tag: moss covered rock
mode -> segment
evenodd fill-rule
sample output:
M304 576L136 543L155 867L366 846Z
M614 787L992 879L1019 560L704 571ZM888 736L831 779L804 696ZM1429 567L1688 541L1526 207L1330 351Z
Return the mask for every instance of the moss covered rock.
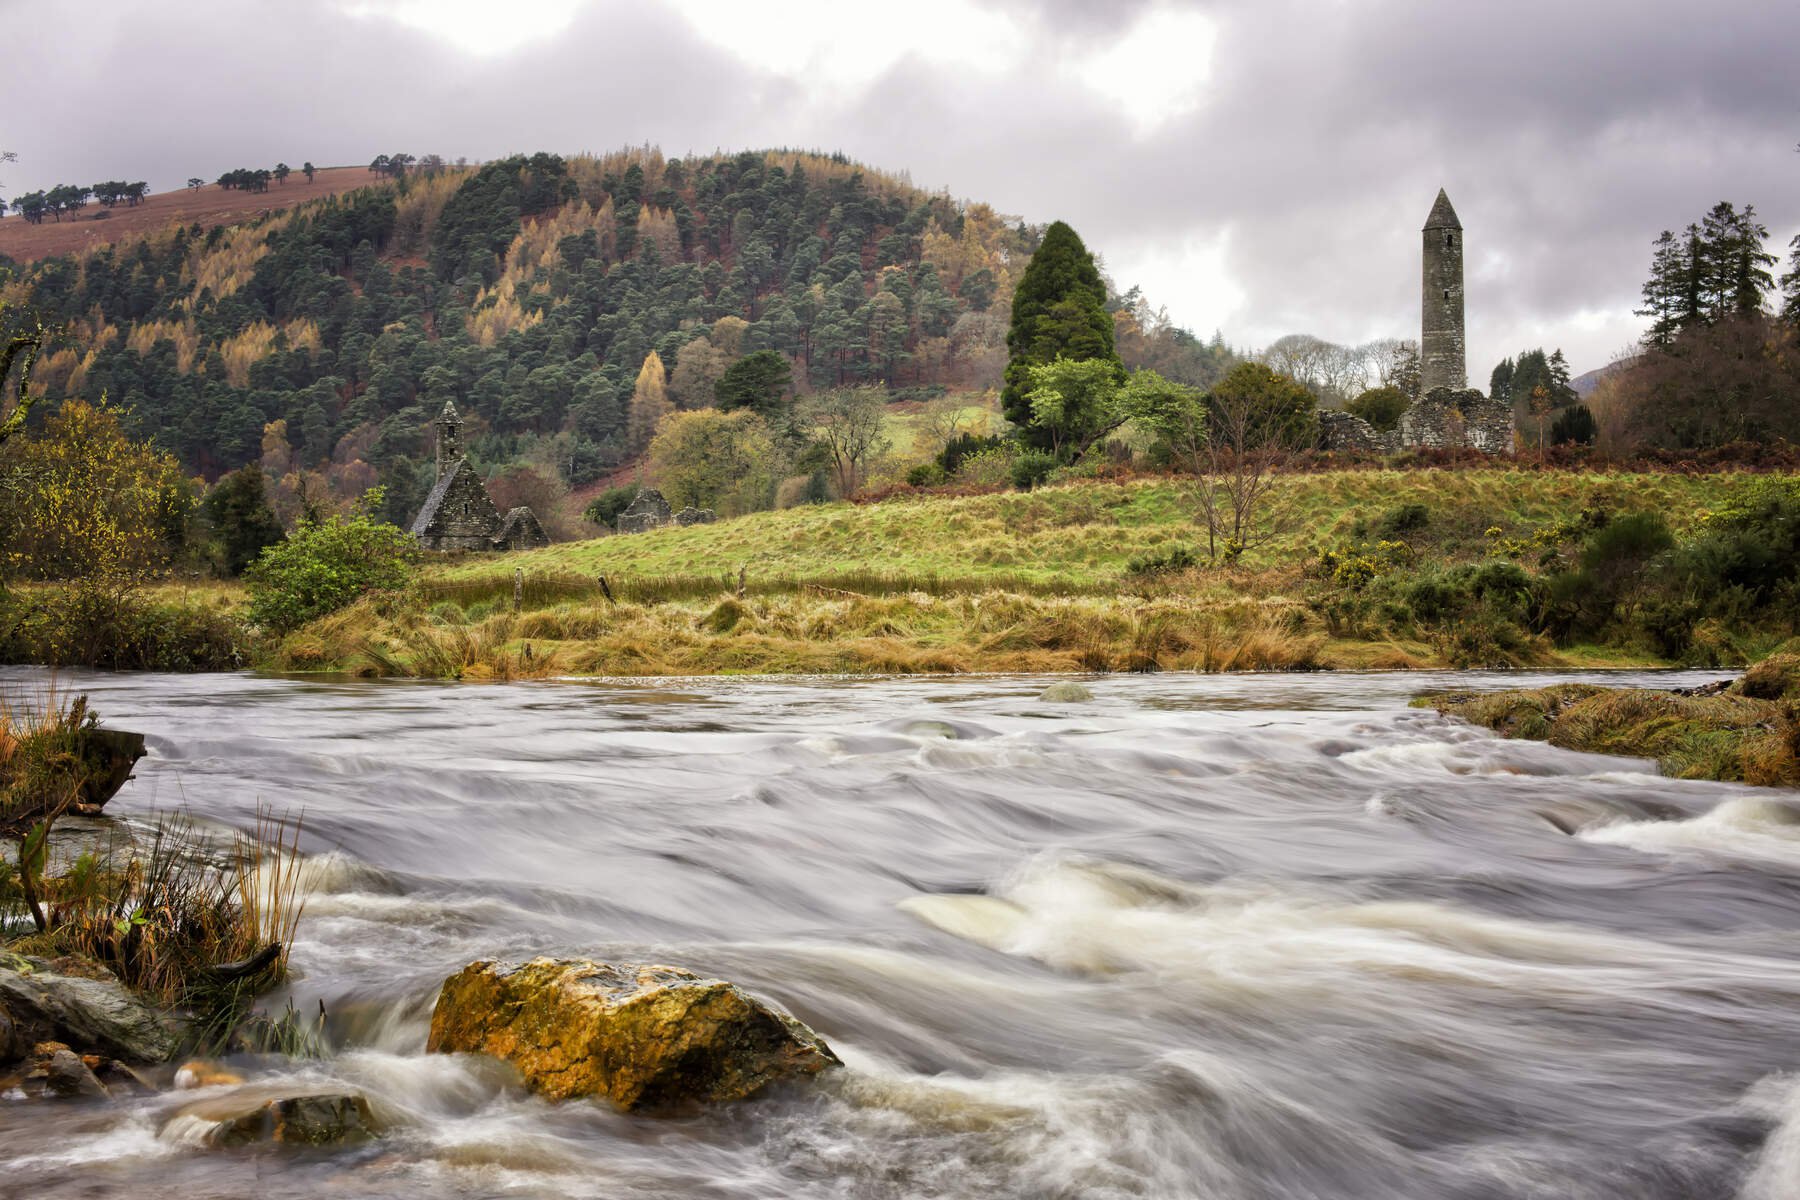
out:
M1673 778L1709 779L1763 786L1800 786L1800 728L1792 702L1728 693L1702 695L1643 689L1609 689L1570 684L1544 688L1474 695L1445 695L1429 700L1438 711L1491 728L1505 736L1541 740L1566 749L1654 759L1662 773Z
M471 964L444 983L431 1023L428 1051L483 1053L511 1063L535 1092L557 1099L603 1095L625 1111L665 1111L690 1105L744 1099L780 1080L805 1078L840 1063L825 1042L800 1022L749 995L733 984L669 966L613 964L542 958L520 965L483 960Z
M1071 681L1059 681L1048 686L1038 697L1040 701L1051 703L1078 703L1093 700L1093 693L1084 685Z

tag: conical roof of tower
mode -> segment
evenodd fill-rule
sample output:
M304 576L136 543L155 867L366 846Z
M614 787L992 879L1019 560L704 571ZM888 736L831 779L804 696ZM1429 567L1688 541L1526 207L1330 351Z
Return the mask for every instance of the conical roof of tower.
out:
M1462 230L1461 224L1445 190L1441 188L1424 227L1425 230L1440 229L1449 229Z
M447 399L443 409L437 421L441 423L446 422L454 422L459 421L459 416L455 408L452 400Z

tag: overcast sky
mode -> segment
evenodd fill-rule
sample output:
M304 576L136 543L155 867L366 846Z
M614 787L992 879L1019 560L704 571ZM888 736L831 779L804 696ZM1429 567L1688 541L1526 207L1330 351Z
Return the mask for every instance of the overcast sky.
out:
M359 164L390 150L486 158L514 151L597 151L651 141L671 154L784 145L833 150L1034 221L1069 220L1122 287L1137 283L1181 325L1251 348L1293 331L1344 341L1418 334L1420 228L1440 185L1446 187L1467 230L1470 375L1481 386L1498 357L1533 345L1564 346L1577 372L1600 365L1640 333L1633 308L1657 231L1684 226L1720 199L1755 204L1781 250L1800 228L1800 2L1786 0L1240 0L1210 4L1134 0L757 0L84 0L79 6L0 0L8 45L0 81L1 143L20 159L0 172L0 195L103 178L147 179L157 191L244 164Z

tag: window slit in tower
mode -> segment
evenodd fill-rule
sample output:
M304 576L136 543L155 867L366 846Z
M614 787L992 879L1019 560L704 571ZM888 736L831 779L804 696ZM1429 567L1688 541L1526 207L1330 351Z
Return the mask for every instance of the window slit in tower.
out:
M1443 298L1447 300L1450 298L1450 292L1447 288L1443 292Z

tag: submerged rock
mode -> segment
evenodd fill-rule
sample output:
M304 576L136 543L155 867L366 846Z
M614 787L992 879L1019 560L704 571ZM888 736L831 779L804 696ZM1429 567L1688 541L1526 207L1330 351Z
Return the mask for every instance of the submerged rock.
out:
M664 1111L697 1102L710 1103L744 1099L780 1080L804 1078L841 1063L823 1040L799 1021L750 996L733 984L669 966L613 964L540 958L518 966L486 960L473 963L445 981L432 1020L427 1051L483 1053L511 1063L535 1092L557 1099L603 1095L625 1111Z
M173 1056L178 1046L179 1030L174 1020L148 1005L115 980L88 978L62 973L43 960L14 956L0 958L0 1005L13 1029L11 1036L15 1048L41 1041L56 1041L130 1063L162 1062Z
M187 1105L164 1125L162 1135L165 1140L217 1147L270 1143L321 1147L358 1145L379 1136L379 1128L366 1098L354 1093L271 1095L264 1089L248 1088L241 1091Z
M1093 700L1093 693L1085 685L1070 681L1061 681L1050 685L1037 697L1040 701L1052 703L1072 703Z

